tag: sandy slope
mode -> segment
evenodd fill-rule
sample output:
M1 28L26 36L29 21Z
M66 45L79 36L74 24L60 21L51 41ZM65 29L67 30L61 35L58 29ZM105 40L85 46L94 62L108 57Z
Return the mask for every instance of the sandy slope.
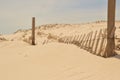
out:
M73 35L81 33L86 33L92 30L98 30L100 26L104 28L105 24L106 25L105 21L100 23L93 23L77 25L66 25L68 26L62 25L62 28L59 24L56 29L56 27L44 29L41 28L36 30L37 34L40 32L39 35L35 36L37 37L36 43L38 44L36 46L32 46L24 41L22 40L26 39L30 39L29 38L31 32L30 30L24 31L19 31L16 33L8 35L3 35L2 38L4 37L7 40L1 40L0 43L0 80L120 80L119 73L120 75L120 55L114 56L116 57L108 58L106 59L92 54L74 45L59 43L53 40L49 40L48 43L47 43L43 45L43 42L48 39L47 38L49 34L51 34L59 36L69 35ZM116 33L119 34L119 29L117 29ZM117 23L117 26L119 26L119 23ZM118 53L119 55L119 50Z
M31 46L25 43L21 42L2 42L0 46L0 80L119 80L120 78L119 76L120 72L120 68L119 70L120 64L120 57L118 54L116 57L110 58L107 59L96 56L85 51L73 45L69 45L57 43L53 42L46 45L43 45Z

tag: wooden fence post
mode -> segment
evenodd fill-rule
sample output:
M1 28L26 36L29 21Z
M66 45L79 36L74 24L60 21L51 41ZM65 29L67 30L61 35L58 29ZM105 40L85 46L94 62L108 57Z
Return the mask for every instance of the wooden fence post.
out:
M107 30L107 40L106 53L102 56L107 57L108 57L116 55L115 52L115 44L114 35L111 37L110 38L111 34L111 33L115 26L115 10L116 4L116 0L108 0L108 17ZM113 35L115 33L114 31Z
M35 17L33 17L32 20L32 45L35 45Z

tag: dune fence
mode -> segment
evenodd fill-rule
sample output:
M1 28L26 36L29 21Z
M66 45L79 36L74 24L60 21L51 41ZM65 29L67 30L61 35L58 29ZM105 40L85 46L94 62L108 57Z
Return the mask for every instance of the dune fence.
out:
M73 44L81 48L82 49L83 49L91 53L99 56L106 57L106 53L105 55L106 51L107 39L107 29L101 29L97 31L92 31L86 34L82 34L71 36L66 36L58 39L58 40L60 43Z

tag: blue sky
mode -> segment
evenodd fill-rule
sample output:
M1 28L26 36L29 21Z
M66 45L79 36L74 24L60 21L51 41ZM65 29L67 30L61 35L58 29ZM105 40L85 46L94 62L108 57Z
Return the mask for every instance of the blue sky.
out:
M37 21L36 20L36 25L48 24L57 23L75 23L90 22L98 20L106 20L107 16L107 1L109 0L0 0L0 34L10 33L14 32L19 29L26 29L31 28L31 19L34 15L35 16ZM120 20L120 0L117 0L117 4L116 19L119 20Z

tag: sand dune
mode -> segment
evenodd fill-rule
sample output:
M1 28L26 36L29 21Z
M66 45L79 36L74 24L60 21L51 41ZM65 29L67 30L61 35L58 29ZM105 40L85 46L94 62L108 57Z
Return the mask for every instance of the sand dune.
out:
M85 24L59 24L43 25L39 27L36 28L36 44L37 45L33 46L29 44L31 40L31 30L20 30L12 34L8 35L1 35L0 37L0 80L120 80L119 73L120 75L120 68L119 70L120 64L120 54L119 50L116 50L118 54L114 57L108 58L103 58L92 54L86 51L75 45L69 44L59 43L57 40L58 38L71 35L75 36L76 35L91 32L89 31L94 31L106 28L106 22L102 22L98 21L98 22L89 23ZM116 28L117 26L116 35L115 33L117 40L116 45L119 44L120 35L120 27L119 29L120 22L116 22ZM3 37L7 40L5 41L1 40Z

